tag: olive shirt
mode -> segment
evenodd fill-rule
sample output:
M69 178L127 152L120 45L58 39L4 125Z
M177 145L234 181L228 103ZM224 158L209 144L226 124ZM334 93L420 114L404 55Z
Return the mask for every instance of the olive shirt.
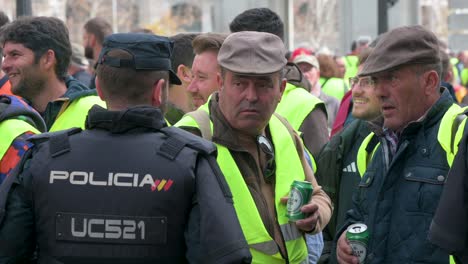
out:
M218 107L218 93L214 93L209 102L210 118L213 124L213 134L212 141L228 148L239 169L254 200L265 227L268 232L275 240L284 253L285 249L284 243L279 226L276 220L276 213L274 201L274 183L271 184L265 183L262 169L266 163L266 157L264 153L258 150L257 144L254 137L241 136L241 132L231 127ZM311 182L313 186L313 202L318 205L319 219L315 228L312 233L317 233L321 231L329 221L332 211L332 207L330 199L327 195L317 183L313 172L304 156L304 150L301 138L293 131L297 151L301 160L305 175L307 181ZM200 136L202 132L192 127L180 127ZM266 136L271 139L268 126L265 130Z

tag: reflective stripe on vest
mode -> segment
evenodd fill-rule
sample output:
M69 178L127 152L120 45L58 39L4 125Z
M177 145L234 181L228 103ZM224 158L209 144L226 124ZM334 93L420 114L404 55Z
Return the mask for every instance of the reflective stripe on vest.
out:
M0 160L1 160L11 145L15 138L26 132L30 131L36 134L41 133L37 129L28 123L22 120L14 119L8 119L0 122Z
M447 164L451 167L454 158L458 151L458 144L462 137L466 121L466 115L462 114L468 109L468 107L461 107L454 103L446 112L442 118L438 129L437 140L446 153ZM380 144L380 143L376 145L370 156L367 154L366 148L374 134L372 131L363 141L358 151L357 158L357 162L358 170L361 176L363 175L367 167L371 157L372 157Z
M277 214L277 220L283 236L289 256L289 263L294 264L298 264L307 263L308 252L302 233L297 228L294 223L289 223L286 213L286 205L280 202L280 198L286 196L289 192L291 183L295 180L306 180L299 155L291 155L291 153L297 153L294 143L289 131L277 117L273 115L269 123L272 140L275 147L276 163L275 205ZM229 186L233 195L235 209L243 231L253 257L252 263L273 264L280 263L284 263L277 244L269 234L264 225L253 199L241 173L229 150L221 145L217 144L218 154L217 160ZM195 127L199 128L198 124L195 119L186 114L175 126ZM204 111L209 108L201 110Z
M89 96L82 97L72 101L68 106L68 102L64 102L64 109L62 109L49 131L51 132L70 128L75 127L85 128L85 121L89 110L92 106L96 104L106 108L105 102L101 100L98 96L91 95Z

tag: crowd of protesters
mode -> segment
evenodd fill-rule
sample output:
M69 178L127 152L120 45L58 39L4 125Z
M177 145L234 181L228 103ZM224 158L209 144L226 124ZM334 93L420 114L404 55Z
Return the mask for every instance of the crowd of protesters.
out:
M99 16L88 21L83 26L83 43L71 43L68 30L63 21L53 17L22 17L12 21L0 12L0 46L3 54L0 75L0 263L318 263L468 263L467 186L464 178L468 173L466 114L468 75L468 57L463 51L454 56L435 34L421 26L404 26L393 29L373 39L365 35L353 41L349 54L340 56L316 47L299 47L288 51L285 45L284 25L278 14L267 8L252 8L238 14L229 25L230 33L182 33L172 36L161 36L144 29L126 33L113 33L111 25ZM355 223L364 228L363 247L358 251L355 238L347 236ZM291 190L292 184L306 182L313 188L309 199ZM300 219L289 218L293 206L304 216Z

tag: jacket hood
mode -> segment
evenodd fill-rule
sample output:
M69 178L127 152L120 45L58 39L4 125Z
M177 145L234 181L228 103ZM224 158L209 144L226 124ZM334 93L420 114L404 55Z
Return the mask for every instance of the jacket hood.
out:
M64 97L68 98L72 100L86 96L91 95L96 95L96 91L95 89L91 89L79 81L74 78L68 75L65 79L66 87L67 85L67 90L65 93L62 97Z
M0 95L0 121L16 118L17 119L23 120L36 128L41 132L46 132L46 126L44 121L40 114L30 106L26 102L19 98L15 96L5 95Z

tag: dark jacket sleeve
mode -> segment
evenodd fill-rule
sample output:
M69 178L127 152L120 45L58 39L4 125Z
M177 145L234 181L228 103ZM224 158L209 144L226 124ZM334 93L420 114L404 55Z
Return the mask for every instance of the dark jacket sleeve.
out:
M228 186L216 162L215 156L200 155L197 163L196 174L196 188L197 192L190 218L189 227L194 227L198 225L198 229L193 230L186 232L192 236L199 235L199 238L187 236L187 241L191 241L195 243L188 242L188 252L187 257L190 263L227 263L225 264L247 263L251 263L251 255L247 243L245 239L233 205L232 196Z
M325 144L325 143L329 141L329 135L327 123L327 117L326 113L322 107L316 107L304 120L299 129L302 134L301 136L306 147L310 151L314 158L318 156L320 151Z
M32 258L35 247L34 226L34 219L31 187L32 183L31 175L27 171L27 161L24 172L20 169L24 165L24 160L20 164L5 181L0 188L0 193L6 194L0 197L1 210L5 210L0 225L0 263L28 263Z
M458 255L468 254L467 235L468 235L467 224L468 218L467 205L468 183L465 179L468 177L467 154L467 135L466 133L459 146L459 149L447 178L447 180L438 207L431 224L429 238L432 242L451 253Z

